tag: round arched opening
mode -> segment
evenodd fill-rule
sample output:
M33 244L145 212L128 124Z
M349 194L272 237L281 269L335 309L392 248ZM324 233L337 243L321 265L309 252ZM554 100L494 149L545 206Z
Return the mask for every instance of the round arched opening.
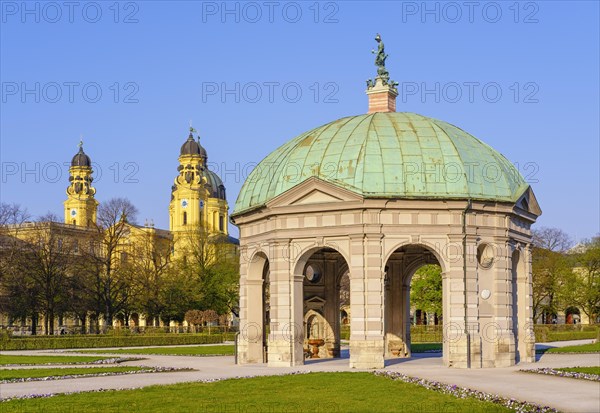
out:
M349 335L349 289L348 266L346 260L336 249L327 247L313 250L305 253L297 265L301 266L303 279L302 285L303 299L304 339L303 347L306 360L340 357L342 353L342 338L347 339ZM345 317L341 316L343 307L347 309Z
M238 342L241 363L252 363L267 362L270 320L270 266L268 258L265 253L260 251L252 255L248 262L247 273L240 290L240 301L249 300L252 304L241 308L241 320L245 320L240 325L240 331Z
M403 246L395 250L389 257L385 266L385 326L386 338L385 355L387 359L410 357L413 352L425 351L442 353L443 319L444 298L442 293L443 289L442 265L433 250L428 247L417 244Z

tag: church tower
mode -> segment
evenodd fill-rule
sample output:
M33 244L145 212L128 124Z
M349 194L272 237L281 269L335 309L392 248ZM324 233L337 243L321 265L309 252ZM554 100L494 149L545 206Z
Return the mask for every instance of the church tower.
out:
M83 142L80 142L78 152L72 159L71 165L69 169L69 180L70 184L66 191L67 199L64 203L65 213L65 223L85 227L89 227L96 224L96 217L98 202L94 197L96 191L92 184L93 179L92 175L91 158L83 151Z
M169 210L170 216L170 231L175 235L175 241L177 241L177 236L205 224L206 220L206 216L205 207L208 196L208 192L205 187L207 181L204 175L204 169L206 157L206 150L195 140L193 135L194 129L190 127L190 132L188 138L181 148L180 152L178 169L179 173L175 180L172 190L171 199Z

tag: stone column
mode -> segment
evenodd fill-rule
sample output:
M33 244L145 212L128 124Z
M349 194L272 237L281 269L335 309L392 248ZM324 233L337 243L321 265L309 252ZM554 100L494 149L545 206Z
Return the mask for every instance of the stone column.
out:
M533 297L532 274L532 251L531 244L527 244L522 251L522 273L518 273L517 285L518 291L518 330L519 339L517 343L521 362L535 362L535 338L533 328Z
M401 304L401 316L399 322L399 326L402 332L402 339L404 347L404 353L399 356L404 357L411 357L411 347L412 343L410 331L411 322L410 319L410 285L403 283L401 289L401 295L402 299Z
M350 343L350 367L364 369L384 367L384 348L385 344L384 333L384 278L382 260L381 234L362 234L350 238L351 261L349 265L351 294L350 298L352 319Z
M474 235L467 235L466 262L463 253L463 234L457 234L450 237L450 241L460 253L450 258L448 264L449 268L447 276L449 298L446 302L448 309L444 308L444 345L449 348L444 351L446 365L451 367L466 368L481 368L481 344L478 305L478 293L476 255L476 244ZM466 266L466 279L465 276L465 264Z
M502 245L502 248L497 248L497 254L494 261L494 285L490 299L494 306L494 323L496 328L496 332L494 346L494 367L506 367L514 365L516 354L512 307L512 292L513 288L512 279L512 261L513 247L507 239Z
M403 261L395 259L389 259L386 265L388 269L386 276L387 280L385 295L385 305L386 357L410 357L410 352L406 335L406 322L409 322L407 312L410 314L409 304L406 295L410 288L405 286L402 268Z
M303 278L302 274L293 274L287 252L290 248L288 243L277 242L274 246L275 256L270 263L270 332L268 340L268 365L276 367L300 365L304 363L302 346L303 340L303 299L302 288Z
M324 317L326 321L325 330L325 346L324 357L339 357L340 353L340 339L339 335L340 313L339 296L338 281L337 277L339 272L339 261L336 259L327 259L325 262L324 276L325 292L325 300Z
M255 279L249 280L241 277L240 286L240 333L238 337L238 364L263 363L263 339L264 329L262 293L263 293L263 279Z

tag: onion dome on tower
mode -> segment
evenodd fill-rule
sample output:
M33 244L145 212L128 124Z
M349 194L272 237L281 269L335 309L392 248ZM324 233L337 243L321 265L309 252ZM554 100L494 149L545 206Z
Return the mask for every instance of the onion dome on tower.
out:
M72 159L69 171L69 185L66 191L67 199L64 203L65 209L65 223L79 226L88 227L96 224L96 213L98 202L93 198L97 190L92 186L93 178L93 172L91 158L83 151L83 142L80 141L78 151Z
M83 167L91 167L91 160L89 156L84 152L82 142L79 147L79 150L72 159L71 164L71 166L76 167L78 166Z
M180 153L181 156L188 155L195 156L193 155L198 155L206 159L207 153L205 149L200 144L200 143L195 140L193 136L193 130L194 129L190 128L190 132L188 138L181 148Z

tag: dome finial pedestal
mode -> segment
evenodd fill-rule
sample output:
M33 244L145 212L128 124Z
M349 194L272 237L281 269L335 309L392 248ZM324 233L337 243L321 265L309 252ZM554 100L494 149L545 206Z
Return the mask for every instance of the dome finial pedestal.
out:
M368 96L369 105L368 110L368 114L379 112L396 112L396 98L398 95L397 89L392 85L384 83L384 79L380 77L376 77L374 81L368 81L367 84L368 87L366 93Z

